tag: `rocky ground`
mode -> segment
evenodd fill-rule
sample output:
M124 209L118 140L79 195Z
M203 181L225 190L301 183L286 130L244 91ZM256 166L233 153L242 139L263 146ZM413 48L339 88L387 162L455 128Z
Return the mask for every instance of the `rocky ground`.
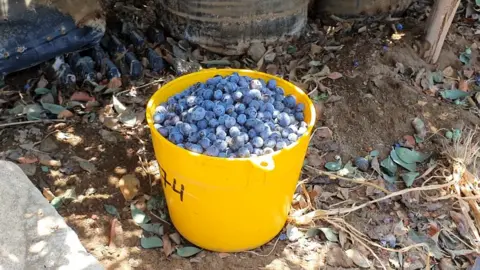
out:
M290 80L306 91L315 103L319 118L307 156L298 191L294 199L291 222L279 236L255 251L231 254L194 250L170 225L158 180L159 176L151 144L150 132L144 119L145 107L149 98L161 85L175 77L170 69L159 75L152 75L147 70L143 79L132 84L125 77L122 89L82 86L71 89L52 90L52 84L38 67L9 76L0 91L0 126L1 158L18 162L24 171L77 233L85 247L108 269L336 269L367 268L422 269L429 265L441 269L467 269L473 265L478 250L474 240L476 233L467 206L455 197L445 197L453 191L449 186L426 192L419 187L448 182L452 162L445 154L457 136L466 137L467 129L480 125L477 94L480 82L478 15L462 7L450 31L438 64L429 66L418 56L416 41L424 26L424 16L428 9L413 6L402 19L379 21L331 18L311 21L301 39L279 44L255 46L247 56L224 58L171 39L160 51L171 62L178 58L208 66L225 66L258 69ZM410 173L391 174L392 146L432 154L426 159L422 159ZM139 210L144 211L154 222L163 226L162 233L156 228L141 228L135 222ZM40 114L41 121L30 123L41 101L63 106L48 109L49 115ZM140 236L157 234L163 241L163 248L143 248L159 240L141 244ZM330 210L331 215L301 223L299 211L314 213ZM414 190L383 200L387 193L407 191ZM425 130L418 126L419 120L425 124ZM128 111L113 105L124 104ZM363 206L355 211L349 211L357 205ZM333 215L338 208L342 215ZM134 196L133 209L129 200ZM335 172L335 165L343 169ZM468 168L476 176L474 168Z

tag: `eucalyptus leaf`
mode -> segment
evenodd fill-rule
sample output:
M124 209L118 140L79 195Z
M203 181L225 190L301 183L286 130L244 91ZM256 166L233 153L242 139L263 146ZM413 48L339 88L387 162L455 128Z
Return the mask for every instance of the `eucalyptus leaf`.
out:
M370 152L369 155L371 158L378 157L380 153L378 150L374 150Z
M161 195L154 195L156 196L152 196L147 202L147 209L150 211L159 209L164 207L165 206L164 201L164 197Z
M333 162L329 162L325 164L325 168L329 170L330 171L339 171L342 167L342 163L341 159L339 159Z
M411 162L411 159L406 159L409 161L407 162L398 156L396 151L392 149L391 153L390 154L390 158L396 163L411 172L413 172L417 170L416 164L415 162Z
M45 109L51 113L57 115L65 110L66 110L66 108L60 105L47 103L42 103L43 108Z
M109 94L118 92L120 89L121 88L107 88L109 89L105 90L103 94Z
M78 101L69 101L66 105L66 107L67 109L71 109L77 107L85 108L84 104Z
M407 187L411 187L414 181L420 174L421 173L415 172L409 172L407 173L401 174L401 176Z
M435 71L437 72L432 72L432 78L434 83L442 83L444 79L443 74L443 72L441 71Z
M162 236L164 233L164 229L162 225L162 224L157 223L153 223L141 224L140 222L139 226L144 230L155 234L159 236Z
M50 203L55 209L59 209L62 206L64 199L63 197L55 197Z
M25 106L26 105L20 104L9 110L8 109L9 114L14 115L22 114L24 112Z
M51 93L51 90L47 88L38 88L36 89L35 90L35 94L39 95L43 95L49 93Z
M338 242L339 240L337 234L332 229L328 228L319 228L319 230L323 232L328 241L334 242Z
M113 96L113 105L115 109L115 111L119 114L121 114L127 110L127 108L124 104L120 102L116 96Z
M469 93L466 92L461 90L453 89L455 90L446 90L440 91L441 96L445 99L455 100L467 97L468 95L469 97Z
M438 246L433 239L430 238L426 235L417 232L412 229L411 228L408 232L408 237L414 242L418 244L421 243L425 243L429 246L429 250L437 260L440 260L444 255L442 251Z
M179 256L184 258L193 256L202 251L203 250L196 247L190 246L186 246L188 247L177 248L176 253Z
M118 118L124 125L129 127L133 127L136 125L137 119L136 113L129 109L127 109L118 116Z
M391 176L394 176L397 171L398 168L396 164L391 158L389 155L387 158L382 161L381 161L380 165L383 172L384 171L387 175Z
M104 204L104 208L107 212L108 213L113 216L119 218L120 218L119 212L118 211L115 206L106 204Z
M99 85L97 84L94 89L94 93L95 92L97 93L102 91L108 86L104 85Z
M37 120L42 119L42 116L44 116L44 110L41 105L36 104L32 104L24 107L24 112L27 116L27 119L30 120Z
M142 211L135 206L136 205L132 203L130 207L131 208L131 212L132 218L136 224L144 224L149 222L150 220L150 218Z
M153 237L142 237L141 240L141 246L146 249L157 248L163 247L163 240L156 236L151 236Z
M426 161L430 156L430 154L421 153L414 150L409 149L402 147L396 147L395 151L398 157L403 161L407 163L422 162Z
M383 173L382 175L383 179L389 183L393 184L394 183L398 180L398 178L395 174L395 176L391 176L387 174Z

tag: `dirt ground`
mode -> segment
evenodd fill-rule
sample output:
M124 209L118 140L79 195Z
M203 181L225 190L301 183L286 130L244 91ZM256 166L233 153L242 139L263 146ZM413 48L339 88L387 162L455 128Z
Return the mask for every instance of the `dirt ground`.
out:
M332 243L321 237L313 239L293 242L273 239L270 243L256 250L256 254L249 252L227 254L204 251L189 259L181 258L173 254L167 257L161 249L142 249L139 244L142 231L132 220L129 206L116 185L125 174L134 174L140 181L140 194L145 194L147 198L161 193L161 188L155 181L155 173L149 173L145 168L154 157L148 128L145 123L132 130L113 133L114 139L107 141L100 131L108 129L97 119L90 122L77 116L76 121L54 124L39 124L9 127L0 130L1 149L7 158L17 151L22 151L20 146L29 142L54 145L54 150L33 150L34 153L48 152L52 158L63 161L62 167L50 167L47 172L37 167L36 171L30 178L39 189L48 188L57 195L74 186L78 198L72 202L60 208L59 212L78 235L85 247L108 269L354 269L352 264L345 261L338 244ZM457 55L474 42L473 38L459 35L453 25L437 67L430 66L420 59L413 48L413 42L423 26L406 19L404 25L406 37L384 47L383 39L391 34L389 26L380 29L378 24L365 32L350 34L340 33L322 38L311 37L298 41L298 48L314 42L322 46L327 45L333 41L345 45L341 50L333 52L323 52L315 59L330 58L326 63L332 71L340 72L344 76L339 79L322 81L323 85L329 88L330 95L319 102L322 114L317 127L329 127L334 135L330 138L314 137L306 159L306 164L319 169L340 154L345 161L360 156L366 156L373 150L379 150L383 158L404 135L413 135L412 120L417 117L424 119L431 134L443 129L480 125L480 120L476 113L427 94L420 86L415 84L415 73L424 68L428 70L442 70L449 66L455 69L462 69ZM371 239L380 241L401 218L398 213L402 213L414 224L415 214L433 217L442 215L440 207L433 210L419 209L413 210L406 206L408 202L403 198L373 205L369 208L348 216L347 220L359 230L366 233ZM320 199L316 204L329 209L333 204L366 199L365 187L323 182L318 185L324 194L336 194L346 188L350 194L342 200L332 195ZM112 217L104 210L104 204L114 205L119 211L123 238L123 247L109 247ZM7 85L22 87L27 79L36 76L35 69L7 78ZM89 173L71 160L71 156L78 156L96 165L96 171ZM145 106L148 99L155 91L155 87L148 87L139 91L137 107ZM425 151L436 150L439 145L433 140L428 140L417 147ZM175 233L175 228L152 216L154 221L163 223L167 233ZM420 269L413 258L410 266L403 269ZM380 257L388 262L389 254L379 250ZM369 259L374 260L367 250L358 247ZM145 200L139 199L137 206L145 208ZM405 71L398 69L399 63L404 67Z

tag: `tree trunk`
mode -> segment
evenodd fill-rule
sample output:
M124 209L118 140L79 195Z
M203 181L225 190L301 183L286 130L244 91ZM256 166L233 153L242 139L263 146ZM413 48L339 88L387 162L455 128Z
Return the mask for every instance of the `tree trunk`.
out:
M436 63L439 57L445 39L454 17L460 2L460 0L436 0L434 4L433 8L428 20L427 24L425 40L427 49L424 56L427 61L432 64Z

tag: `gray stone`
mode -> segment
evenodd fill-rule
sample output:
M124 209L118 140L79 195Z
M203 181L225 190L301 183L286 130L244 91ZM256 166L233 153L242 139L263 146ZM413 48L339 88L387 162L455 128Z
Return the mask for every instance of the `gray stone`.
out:
M35 164L20 164L18 165L27 176L31 176L35 175L36 171L36 167L37 168Z
M44 152L48 152L49 153L54 151L58 149L59 148L57 144L55 142L51 137L49 137L47 138L41 142L40 146L40 150Z
M259 61L266 51L266 49L262 43L252 43L247 52L250 57L255 61Z
M89 254L81 244L75 232L67 226L64 220L48 202L22 171L20 167L11 162L0 161L0 192L2 199L0 206L0 212L2 216L0 220L0 269L16 270L31 269L58 269L81 270L91 270L104 269L93 256Z

